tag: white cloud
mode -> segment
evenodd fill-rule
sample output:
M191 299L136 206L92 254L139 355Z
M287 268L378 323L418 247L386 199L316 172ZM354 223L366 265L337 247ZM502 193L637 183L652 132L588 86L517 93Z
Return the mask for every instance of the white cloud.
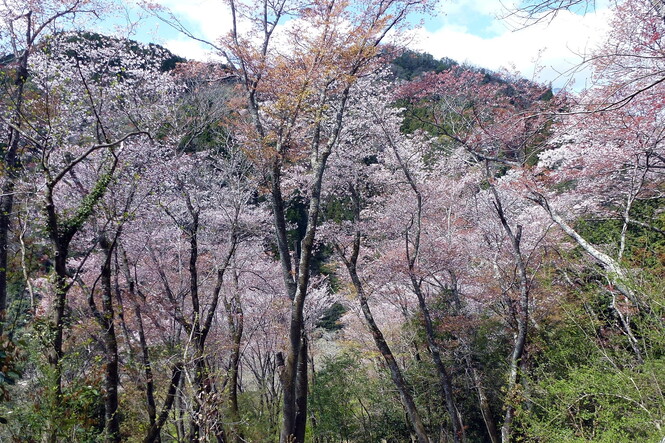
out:
M209 47L201 43L191 39L187 39L183 37L183 38L167 40L163 41L161 44L175 54L188 59L193 60L205 61L213 59L218 59L217 55L210 51Z
M441 12L449 17L457 17L461 14L473 13L490 16L498 14L502 7L500 2L495 1L497 0L452 0L450 1L441 3Z
M559 12L556 17L516 31L509 29L509 24L496 18L506 12L496 0L452 0L442 3L439 17L429 21L427 29L422 28L414 31L414 39L409 46L414 49L428 52L437 58L445 57L494 70L505 68L517 70L524 77L552 83L557 88L567 83L571 77L576 79L575 88L582 88L589 75L588 69L574 71L584 55L600 42L606 30L610 12L605 6L585 15L579 15L566 11ZM224 2L219 0L164 0L163 4L171 9L195 35L213 42L230 30L232 24L230 11ZM164 40L164 45L177 54L193 59L205 60L211 57L210 48L181 36L172 38L172 34Z
M161 3L170 9L177 17L185 18L186 22L196 26L191 31L204 39L214 42L220 37L231 29L232 23L232 18L230 10L224 1L217 0L166 0Z
M468 26L455 26L455 15L451 13L446 17L446 24L434 31L420 29L416 31L416 38L411 47L431 53L437 58L448 57L460 62L464 62L494 70L514 68L525 77L553 83L555 87L561 87L573 77L577 79L576 88L582 87L589 74L588 70L575 70L584 56L600 42L607 29L609 13L607 9L593 13L589 13L583 16L562 10L552 21L544 21L516 31L509 30L507 26L496 20L490 20L490 28L470 30ZM467 0L457 0L463 7L456 9L468 14Z

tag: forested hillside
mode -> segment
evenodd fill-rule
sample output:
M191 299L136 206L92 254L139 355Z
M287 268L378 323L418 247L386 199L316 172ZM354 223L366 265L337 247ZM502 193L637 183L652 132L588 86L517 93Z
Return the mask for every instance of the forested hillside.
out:
M662 8L651 0L624 0L616 6L609 35L589 58L595 85L581 92L553 90L509 72L493 72L406 50L402 31L433 6L424 0L228 3L233 27L215 45L220 62L190 61L161 47L96 33L95 20L107 13L104 2L78 0L7 2L1 11L0 116L0 441L15 442L420 442L661 442L665 437L665 144L664 21ZM525 10L535 16L563 4L544 2ZM151 13L174 20L163 7L146 5Z

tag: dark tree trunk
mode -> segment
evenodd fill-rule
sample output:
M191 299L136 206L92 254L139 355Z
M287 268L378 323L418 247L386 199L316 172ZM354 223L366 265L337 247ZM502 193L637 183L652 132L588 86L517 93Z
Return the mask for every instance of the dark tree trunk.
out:
M232 346L229 367L229 385L228 389L229 395L229 410L232 422L230 427L231 431L231 439L237 443L243 442L244 440L240 426L240 417L238 400L239 369L241 344L244 327L244 318L241 301L238 292L239 290L238 277L234 270L233 274L234 284L234 295L231 303L224 295L223 302L225 308Z
M16 89L13 99L14 103L14 112L11 118L11 124L7 130L7 142L6 147L2 153L3 167L3 180L0 197L0 336L4 331L4 326L7 303L7 284L9 237L13 207L15 184L18 177L19 161L18 155L20 136L18 128L21 128L21 118L23 105L25 81L27 81L29 49L26 49L19 59L16 75L14 82ZM30 32L32 11L26 15L28 22L28 32ZM28 37L29 47L32 43Z
M464 358L467 372L471 377L471 381L477 393L480 411L489 437L490 443L499 443L500 440L496 425L495 418L492 412L484 385L482 374L474 363L471 353L468 338L458 337L456 338L464 342L466 348ZM455 309L455 315L463 315L461 298L459 293L457 277L454 272L449 271L451 282L450 288L453 305Z
M304 331L304 305L310 277L311 260L318 226L318 220L320 209L320 200L324 173L328 159L336 142L342 127L342 122L351 86L347 86L341 93L332 134L328 139L324 146L320 146L320 141L315 131L311 149L313 170L305 234L301 243L297 279L295 286L295 293L292 298L292 303L289 333L289 345L281 378L283 389L283 421L280 436L280 443L303 443L295 439L298 394L296 396L299 359ZM273 172L273 204L278 203L278 196L281 200L281 183L275 183L275 176ZM287 225L282 220L276 220L276 230L278 231ZM289 292L293 286L287 283L293 277L283 274ZM282 261L291 259L280 251L280 257ZM283 263L283 273L292 267ZM278 234L278 238L285 237L285 232ZM306 396L306 392L302 392L300 397ZM306 421L306 413L301 419ZM274 194L279 190L279 195Z
M204 341L200 328L200 318L201 314L198 287L198 270L197 266L198 254L198 242L199 212L192 207L187 195L187 201L190 214L192 218L191 224L188 230L190 241L189 275L190 281L190 298L192 305L192 317L189 324L189 330L187 331L191 338L194 349L194 383L191 403L193 408L190 420L189 441L194 442L199 441L201 428L201 416L202 402L206 402L204 381L206 377L206 372Z
M453 394L452 379L443 362L438 344L436 338L433 324L425 298L422 292L420 283L416 278L412 271L411 278L413 288L418 300L420 311L423 316L424 324L428 346L438 374L441 390L441 394L445 401L447 411L452 423L453 434L453 438L456 443L465 441L464 428L456 408Z
M494 419L484 386L483 384L482 377L477 368L470 366L469 368L471 373L472 379L478 395L479 402L479 406L488 435L491 443L500 443L499 434L497 431L496 423Z
M154 396L154 379L147 341L146 339L141 308L138 291L134 280L131 274L128 259L125 250L119 244L119 251L121 255L120 265L128 286L128 290L134 310L134 314L136 319L139 344L141 351L141 363L145 379L145 387L146 403L150 428L154 426L156 422L156 404ZM159 433L154 441L159 443Z
M411 394L411 389L404 377L400 368L385 338L373 317L362 282L357 272L357 262L360 250L361 237L360 232L356 230L351 256L347 260L341 248L336 248L346 267L357 295L362 311L375 343L390 371L392 381L399 392L400 398L416 434L419 443L430 443L426 430ZM351 191L354 204L354 220L357 226L360 222L360 198L352 186Z
M190 237L189 275L190 283L190 298L192 306L191 320L187 321L182 316L178 316L180 322L191 337L195 349L194 360L195 369L192 404L193 410L190 420L189 441L197 441L201 439L201 426L203 422L203 413L214 389L206 361L205 348L206 340L214 319L220 297L225 272L234 255L238 240L235 225L232 229L229 245L229 250L224 262L218 269L216 283L206 315L201 306L198 281L198 247L199 209L194 207L188 195L185 195L188 211L192 218L187 230ZM222 424L219 421L215 421L210 428L218 441L227 441ZM242 335L242 325L237 336L237 359L239 359L239 348ZM237 384L237 360L235 379ZM212 407L217 408L217 404Z
M436 338L433 324L422 288L422 282L418 279L416 270L421 242L422 196L418 186L408 167L403 161L388 131L384 131L389 143L405 177L414 194L416 202L416 212L413 225L405 231L406 256L408 263L408 271L413 291L417 297L420 310L423 317L424 324L428 346L438 374L442 393L452 425L453 437L455 443L465 442L464 427L455 405L451 377L444 365Z
M307 413L308 381L308 341L306 335L303 333L298 361L297 377L296 382L296 411L294 436L296 441L305 441Z
M194 442L200 441L201 435L201 425L203 422L203 411L209 392L207 384L208 372L203 349L200 342L195 345L194 368L194 376L192 404L193 406L192 415L190 420L189 441Z
M105 418L104 441L111 443L120 442L120 427L118 411L118 387L119 383L118 364L118 348L114 322L115 316L112 299L112 274L111 265L115 244L110 243L106 237L102 234L100 245L105 255L105 260L101 268L102 311L98 319L102 330L105 352L106 364L104 374L104 396Z
M145 380L145 387L146 403L149 419L149 423L152 428L156 421L156 404L154 394L154 379L150 357L144 329L141 310L137 302L134 307L135 316L136 316L140 347L141 347L141 359Z
M397 362L393 355L391 350L374 319L367 301L364 289L355 269L355 263L348 263L347 268L355 288L362 311L375 343L384 360L390 371L392 381L399 392L400 398L407 412L407 414L416 434L419 443L428 443L429 441L426 430L411 394L411 389L407 382L404 378Z
M178 437L178 441L186 441L186 437L187 433L185 426L186 412L186 403L184 399L185 377L180 377L179 382L176 386L177 386L177 390L175 394L175 417L176 422L175 424L176 430Z
M7 283L8 255L9 241L8 237L11 221L10 217L13 206L14 180L11 173L7 173L1 190L0 201L0 336L4 331L4 325L6 313L7 297ZM8 159L6 154L5 159L5 168L11 169L15 168Z
M516 388L520 381L520 368L523 364L523 357L527 339L527 329L529 317L529 284L526 266L521 250L521 241L522 225L517 225L515 231L509 225L498 193L492 182L488 162L486 162L486 172L494 200L494 206L503 228L510 241L513 256L516 265L520 291L518 309L515 318L517 325L514 344L509 366L509 376L506 397L504 403L505 411L504 420L501 430L501 442L508 443L512 440L512 424L516 409L515 401L519 401L514 397Z
M178 389L180 385L183 368L182 364L176 364L173 369L170 383L162 409L159 416L154 424L150 428L147 435L144 439L144 443L158 443L160 441L160 432L168 417L168 415L174 403L175 398L178 394Z
M240 342L241 334L234 334L232 352L230 365L229 384L229 409L232 421L231 432L232 437L236 443L240 443L244 440L242 432L239 425L240 421L240 417L238 401L239 364L240 346Z
M56 243L55 254L54 302L51 327L52 331L52 337L51 347L48 351L47 358L52 373L53 381L53 396L50 400L51 404L52 412L47 422L47 440L50 442L56 442L58 433L58 414L61 409L60 405L62 400L62 371L61 362L63 355L64 318L66 301L66 295L68 290L67 284L66 260L68 253L68 244Z
M67 270L67 262L70 245L72 240L92 214L95 206L103 198L118 162L118 157L114 155L110 170L99 177L93 188L84 198L72 216L66 219L58 214L53 199L53 192L55 187L72 168L71 164L60 171L56 177L46 183L45 207L47 231L53 246L54 254L54 296L52 320L50 326L52 330L52 342L47 358L53 374L54 382L52 411L56 414L61 410L60 404L62 399L62 369L61 364L63 355L64 323L66 303L66 298L72 283L68 281L70 277ZM52 415L48 420L46 432L48 441L55 441L57 437L56 415Z

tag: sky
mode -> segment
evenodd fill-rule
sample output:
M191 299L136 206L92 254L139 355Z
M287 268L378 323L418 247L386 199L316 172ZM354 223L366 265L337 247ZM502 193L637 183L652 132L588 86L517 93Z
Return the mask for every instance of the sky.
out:
M448 57L458 62L495 70L506 69L517 72L526 78L550 84L557 89L568 85L577 91L588 85L590 73L588 69L576 69L585 54L603 41L610 15L610 9L598 5L594 11L578 14L567 11L560 12L556 17L525 27L515 20L502 18L507 14L500 0L445 0L439 4L437 14L425 20L423 26L413 31L408 46L412 49L431 53L436 59ZM205 40L213 41L230 29L230 15L221 0L163 0L164 4L196 35ZM133 37L142 41L162 44L173 52L190 59L206 60L211 57L208 47L174 31L168 25L148 18L139 28L140 32Z

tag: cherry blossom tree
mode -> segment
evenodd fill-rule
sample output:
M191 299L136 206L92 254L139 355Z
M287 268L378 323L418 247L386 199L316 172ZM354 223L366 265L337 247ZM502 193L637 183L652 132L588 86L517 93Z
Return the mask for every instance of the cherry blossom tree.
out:
M519 290L519 296L515 311L516 329L508 379L508 395L505 402L506 411L501 432L502 441L509 441L515 408L512 392L517 388L526 345L530 306L530 277L527 263L536 245L531 245L530 252L524 252L523 235L523 223L512 224L508 217L504 198L498 190L497 178L505 184L511 181L505 179L501 170L511 168L520 170L535 162L537 154L543 150L552 111L561 106L559 98L548 98L546 89L525 81L498 76L486 78L483 74L457 68L440 74L432 74L404 87L402 94L412 100L412 106L424 106L429 114L426 122L434 132L441 134L468 153L470 160L476 162L484 171L485 185L491 193L485 197L481 191L477 197L490 198L491 205L485 207L485 214L493 213L497 216L513 256ZM532 225L536 239L543 237L538 232L537 225Z
M5 148L2 161L4 170L0 200L0 315L4 316L7 300L7 285L9 234L12 218L16 183L21 175L22 157L25 153L24 147L28 142L21 132L31 125L25 121L25 113L29 111L25 104L29 99L26 87L30 74L31 61L40 46L49 34L54 34L69 27L75 28L84 17L94 17L93 13L100 14L106 9L98 2L86 0L72 0L70 1L10 1L4 3L0 18L2 23L0 31L0 47L6 57L2 68L11 81L3 83L5 100L2 106L2 118L6 131ZM0 322L0 333L4 324Z
M169 99L174 88L168 76L160 71L161 60L128 53L126 41L119 40L95 41L89 34L63 33L48 40L45 47L30 58L31 86L34 90L22 113L23 127L13 126L30 153L24 160L41 184L35 191L44 205L46 231L53 247L54 272L53 307L51 326L53 337L48 359L54 373L55 397L56 406L62 390L61 360L63 356L64 320L68 292L76 280L76 272L71 273L68 264L72 250L72 243L92 217L122 165L121 159L131 151L145 149L148 134L155 132L170 109ZM51 422L50 439L56 438L57 430ZM32 188L36 182L27 182L27 189Z
M407 381L381 329L375 319L368 301L369 295L359 273L359 262L363 240L369 236L367 229L371 229L369 223L360 215L368 212L373 194L384 185L379 179L385 177L386 171L382 174L378 170L385 167L378 162L378 158L385 155L382 150L387 137L381 129L380 117L373 115L371 111L385 107L386 90L387 84L378 76L371 76L364 79L355 87L349 112L349 121L343 131L339 142L345 149L334 152L331 164L331 176L326 195L328 202L349 200L350 221L343 219L340 227L328 222L325 226L324 239L333 243L339 257L346 268L367 326L377 347L390 371L390 375L408 415L419 442L428 442L429 438L423 421L414 401L411 387Z
M336 144L342 128L350 90L357 78L375 69L381 44L388 42L390 31L397 31L409 14L427 7L425 2L371 2L360 5L332 2L321 2L306 6L288 2L248 4L231 1L229 5L233 19L233 28L230 34L222 39L220 49L239 79L246 97L249 119L243 131L243 141L264 170L271 197L276 239L287 295L292 301L291 323L282 381L284 396L281 441L303 441L306 419L305 371L297 371L307 366L301 361L306 340L303 334L303 314L311 270L311 260L319 218L321 188L328 159ZM295 255L290 252L286 221L283 176L291 165L303 165L305 187L298 191L307 199L306 227Z

